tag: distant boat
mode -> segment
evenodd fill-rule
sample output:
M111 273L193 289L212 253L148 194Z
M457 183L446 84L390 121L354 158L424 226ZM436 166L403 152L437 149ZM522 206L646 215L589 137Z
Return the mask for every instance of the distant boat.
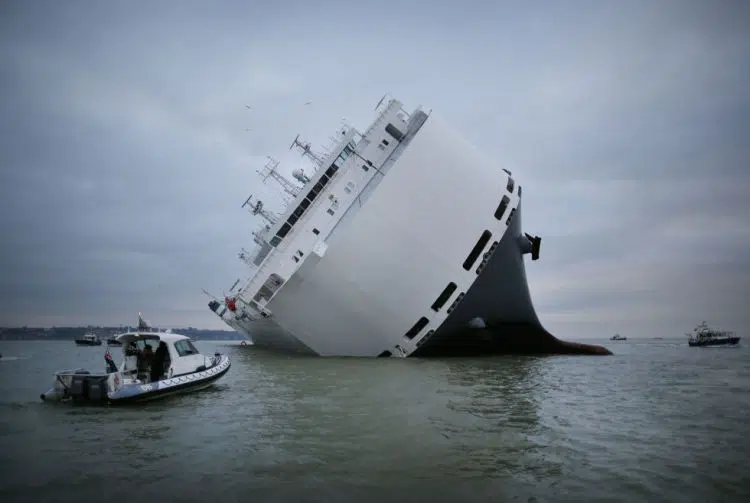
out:
M75 344L81 346L98 346L102 344L101 339L95 334L91 332L87 332L87 333L80 337L75 339Z
M735 335L735 333L730 331L722 331L709 328L705 321L696 326L692 333L687 333L689 346L693 347L737 345L740 341L740 337Z
M618 333L614 335L609 339L615 341L615 340L619 340L623 341L628 339L626 338L628 337L622 336Z
M115 337L111 337L106 340L108 346L120 346L123 344Z

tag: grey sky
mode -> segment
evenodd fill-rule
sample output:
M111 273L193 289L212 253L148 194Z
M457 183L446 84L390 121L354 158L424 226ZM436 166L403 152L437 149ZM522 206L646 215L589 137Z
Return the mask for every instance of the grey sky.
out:
M422 104L440 114L513 173L524 188L524 230L543 237L541 260L526 263L532 296L544 325L562 337L623 335L681 335L704 317L713 324L742 331L748 328L750 216L750 6L747 2L632 1L612 2L461 2L449 8L434 2L380 2L357 7L353 2L328 2L324 9L305 2L119 2L29 2L17 0L0 3L0 229L5 237L0 262L0 325L132 324L139 310L157 324L225 328L208 309L201 287L219 294L246 273L236 252L253 244L249 233L261 224L238 207L250 193L279 201L274 185L262 186L255 172L272 154L287 172L307 164L287 148L298 132L315 145L324 144L344 118L360 129L368 126L376 101L387 91L410 107Z

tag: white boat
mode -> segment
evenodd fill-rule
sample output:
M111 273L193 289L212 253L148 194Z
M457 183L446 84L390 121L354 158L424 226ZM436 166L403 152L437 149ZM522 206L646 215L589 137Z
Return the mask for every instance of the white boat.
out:
M477 150L439 118L419 108L408 114L398 100L380 101L376 120L362 133L347 125L340 129L326 155L317 154L298 137L291 143L313 162L314 172L293 171L297 184L277 171L278 163L271 158L260 175L273 178L293 200L279 216L250 196L242 206L266 220L254 234L257 249L253 255L243 249L240 258L255 271L247 282L237 282L223 298L213 297L208 305L227 325L251 339L256 346L327 356L417 356L498 353L505 339L533 334L548 334L538 319L528 289L523 256L538 260L541 238L521 232L521 187L507 170ZM493 330L465 330L485 326Z
M219 353L209 356L200 354L189 337L175 333L154 331L140 323L138 331L120 334L115 338L122 343L123 359L118 369L108 350L105 354L106 371L102 373L92 373L82 368L56 372L54 385L39 397L44 401L96 402L113 404L146 401L165 397L170 395L203 389L213 384L227 373L231 365L229 357ZM151 356L147 347L151 348Z
M86 332L83 336L79 337L74 340L76 345L85 346L98 346L102 344L101 340L95 333L91 332Z

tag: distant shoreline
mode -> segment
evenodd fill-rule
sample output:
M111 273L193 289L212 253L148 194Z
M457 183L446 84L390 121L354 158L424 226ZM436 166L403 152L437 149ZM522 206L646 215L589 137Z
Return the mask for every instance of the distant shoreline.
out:
M75 339L59 338L18 338L14 339L8 338L4 339L0 337L0 342L70 342ZM235 336L228 335L223 337L192 337L193 340L198 342L207 341L235 341L248 340L247 338L238 334ZM102 346L107 346L106 339L102 339Z
M95 327L56 327L52 328L22 327L0 327L0 341L11 341L15 340L28 341L36 340L40 341L71 340L81 336L88 331L92 331L103 340L135 328L133 327ZM198 340L246 340L245 336L233 330L215 330L190 328L171 328L172 332L182 334Z

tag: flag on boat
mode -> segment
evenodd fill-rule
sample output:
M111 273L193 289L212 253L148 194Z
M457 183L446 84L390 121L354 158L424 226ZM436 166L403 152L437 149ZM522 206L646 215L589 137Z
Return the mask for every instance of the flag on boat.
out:
M145 321L142 317L142 315L139 311L138 322L138 330L149 330L149 325L147 321Z

